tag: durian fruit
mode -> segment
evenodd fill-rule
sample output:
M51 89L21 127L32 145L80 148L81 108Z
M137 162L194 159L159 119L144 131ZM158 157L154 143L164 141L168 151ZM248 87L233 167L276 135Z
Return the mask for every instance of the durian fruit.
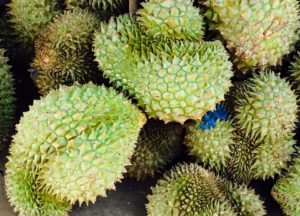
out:
M98 75L96 63L93 61L94 57L91 48L93 33L99 24L98 20L94 14L85 10L77 9L70 11L65 11L65 13L60 15L51 23L47 27L44 32L41 33L35 44L35 55L32 66L37 72L34 80L41 94L44 95L48 93L50 89L57 89L62 84L67 85L71 85L75 82L84 83L97 80Z
M285 214L289 216L293 216L300 215L300 204L299 206L300 198L300 157L298 156L299 157L295 159L295 161L294 165L290 167L287 173L279 179L280 180L276 183L272 189L272 195L276 201L280 204Z
M10 22L19 40L24 47L28 48L32 47L35 40L38 36L43 30L46 26L60 11L58 3L58 0L12 0L8 6L9 10L8 12L10 16Z
M106 10L113 10L118 8L124 6L124 5L126 1L124 0L65 0L66 5L69 7L88 6L95 8Z
M236 114L235 118L240 128L244 131L246 136L252 139L257 139L258 141L267 140L275 140L283 135L293 131L295 127L295 123L297 119L297 97L290 85L286 80L281 78L277 75L270 71L261 71L260 73L253 75L255 76L245 83L246 87L246 92L239 98L235 102L235 110Z
M25 113L17 126L17 133L14 138L10 151L9 161L6 165L6 171L5 182L10 203L14 206L15 211L22 215L52 216L61 215L70 208L70 204L96 201L96 196L106 196L106 190L115 188L114 184L122 178L122 174L126 171L125 167L130 165L130 158L133 153L139 132L145 121L145 116L123 96L112 90L89 83L85 85L76 85L71 87L63 86L58 90L52 91L45 97L38 101L34 102L29 111Z
M232 156L231 153L231 149L235 142L234 139L234 131L235 129L230 120L226 120L228 117L225 110L223 109L222 105L218 105L215 112L209 112L203 117L202 121L198 122L193 121L186 123L186 130L185 143L189 150L189 154L193 156L200 161L206 166L218 172L223 171L226 165Z
M165 122L154 119L150 119L145 125L141 131L136 145L135 151L131 159L131 165L127 169L130 176L136 178L137 180L141 180L148 176L152 176L166 167L180 152L183 139L183 135L184 131L182 126L177 123L173 123L163 124Z
M106 25L102 25L101 29L96 35L94 43L94 49L95 55L100 67L104 72L105 76L118 87L125 89L137 99L138 103L146 112L150 117L157 118L166 122L172 121L182 123L189 119L200 119L206 112L215 108L216 104L224 99L224 95L228 90L231 85L230 79L233 74L231 69L232 65L228 58L227 52L219 41L209 42L175 41L153 40L143 34L143 27L136 23L134 18L126 15L113 19Z
M139 15L138 19L145 28L146 29L146 33L154 37L161 37L175 39L184 39L201 40L204 32L203 29L204 22L199 10L193 6L193 0L149 0L141 4L144 7L137 12L138 16Z
M291 72L291 76L294 78L295 82L297 88L296 88L299 92L300 88L300 53L298 52L296 57L293 63L292 62Z
M15 103L14 90L14 81L12 76L10 72L10 67L8 64L8 59L5 55L5 51L4 49L0 49L0 149L2 148L4 144L6 144L8 137L9 136L12 129L14 110L15 112L14 101Z
M208 8L207 16L210 21L210 26L215 29L219 30L227 44L227 48L235 55L236 62L239 68L244 69L261 68L265 68L269 66L280 64L283 56L291 51L293 45L298 39L298 30L300 25L299 20L299 6L297 0L274 0L258 1L214 0L207 0L206 5Z
M253 215L265 215L265 211L262 202L254 192L245 187L238 187L229 183L210 172L195 164L181 164L175 166L172 170L165 174L162 179L158 181L157 185L152 190L152 194L147 197L149 201L146 207L149 216L193 215L202 216L219 215L230 216L239 215L244 216Z

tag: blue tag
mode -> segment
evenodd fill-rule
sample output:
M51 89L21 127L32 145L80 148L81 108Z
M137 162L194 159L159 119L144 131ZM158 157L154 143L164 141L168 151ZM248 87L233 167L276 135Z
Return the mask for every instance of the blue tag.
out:
M204 117L202 119L201 123L199 127L199 129L204 130L209 130L215 127L216 125L217 120L220 119L220 121L228 120L229 116L229 115L224 106L219 104L218 104L215 110L214 111L210 111L206 113Z

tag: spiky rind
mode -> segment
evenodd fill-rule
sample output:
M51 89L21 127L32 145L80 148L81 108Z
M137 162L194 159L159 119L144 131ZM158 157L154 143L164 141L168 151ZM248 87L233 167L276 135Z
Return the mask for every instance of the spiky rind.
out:
M272 195L277 202L281 205L281 207L286 215L290 216L299 215L300 213L300 207L299 203L300 199L300 157L298 156L295 160L295 162L293 166L291 166L286 175L282 176L272 189Z
M252 139L256 139L259 141L267 139L275 140L284 134L291 132L295 127L295 123L297 119L297 97L290 85L286 80L281 78L270 71L261 71L246 83L247 87L247 91L243 97L237 98L236 102L235 111L238 113L235 117L242 130L244 131L246 136Z
M195 164L181 164L176 166L169 172L165 174L161 180L159 180L156 186L152 188L152 194L147 197L149 201L147 208L148 215L162 216L189 215L203 216L218 215L230 216L237 215L265 215L264 209L262 204L258 197L253 192L245 187L238 187L216 176L212 173ZM249 205L251 201L259 201L254 207Z
M123 96L111 89L100 87L90 83L85 85L77 85L70 87L62 87L58 90L52 91L45 97L38 101L35 101L29 112L26 112L17 127L18 132L15 136L10 151L9 162L7 163L6 184L8 196L16 211L21 212L26 215L34 211L38 215L45 215L43 207L44 200L40 197L46 196L65 203L84 202L95 202L97 196L105 196L105 190L114 188L114 184L122 178L122 174L126 171L125 166L129 165L140 129L146 121L144 115ZM57 208L52 208L53 214L47 215L55 215Z
M207 0L206 4L210 9L206 16L211 20L211 27L218 29L227 43L227 47L234 53L239 68L250 69L254 67L264 68L281 63L282 57L290 52L294 43L298 40L299 20L299 6L297 0L287 0L247 1L225 0L221 1L217 0Z
M58 1L56 0L29 0L31 1L25 0L12 0L8 5L10 17L10 21L17 35L22 43L26 46L32 46L34 41L39 34L54 17L56 15L60 12L57 5Z
M148 176L152 176L156 173L160 171L168 165L180 152L183 139L183 129L181 125L177 123L171 123L165 124L161 121L152 119L150 119L141 131L138 139L134 154L131 159L131 166L127 167L127 170L130 176L135 178L139 180L143 179Z
M231 157L231 150L234 143L234 130L235 130L230 121L221 121L217 120L215 127L209 130L204 130L200 129L199 122L191 122L186 125L186 130L185 143L188 147L190 155L194 156L195 158L203 163L208 167L218 172L220 171L224 171L224 169Z
M85 10L75 9L71 11L67 11L55 18L54 22L48 25L48 26L43 33L41 33L35 44L35 56L33 60L32 66L37 72L34 80L41 94L47 94L52 89L57 89L61 85L72 85L74 82L85 83L92 80L93 81L100 77L96 71L96 65L93 61L94 57L92 53L91 48L93 33L99 24L98 20L94 14Z
M200 14L199 10L193 6L193 2L190 0L149 0L141 5L144 7L137 12L138 16L139 15L138 19L145 28L147 33L153 37L159 37L175 39L188 39L197 41L201 40L204 33L204 23L203 18Z
M4 49L0 49L0 149L2 148L4 144L6 144L8 138L11 132L14 115L15 108L14 104L15 100L14 93L14 81L11 73L10 72L10 67L8 64L8 59L5 55L5 51Z
M233 65L229 62L227 52L219 41L198 43L186 41L179 42L174 41L169 43L161 42L153 40L149 40L136 31L140 27L127 16L123 16L111 21L108 25L102 27L100 32L96 33L96 38L94 44L94 49L97 60L103 70L105 75L118 86L122 87L129 91L137 100L140 106L144 108L149 116L154 118L158 118L167 122L173 121L183 123L188 119L200 119L206 112L215 108L216 104L224 99L224 95L228 90L231 85L230 79L232 75L231 66Z
M118 8L124 6L126 1L124 0L65 0L65 2L68 7L73 6L71 7L78 6L89 6L93 8L96 8L106 10L113 10Z
M291 72L291 76L294 78L296 86L297 86L297 90L300 91L300 52L298 52L296 57L294 61L293 63L292 61Z

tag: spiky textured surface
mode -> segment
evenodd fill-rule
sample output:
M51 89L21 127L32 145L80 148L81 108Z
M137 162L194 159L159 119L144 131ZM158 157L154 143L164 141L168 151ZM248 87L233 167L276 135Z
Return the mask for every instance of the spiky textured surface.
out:
M190 0L149 0L141 4L144 7L138 11L139 16L138 19L145 28L146 29L146 33L154 37L162 37L176 39L186 39L201 40L204 32L203 29L204 21L197 8L193 7L193 2Z
M9 5L10 22L11 22L14 29L20 40L24 46L32 46L34 41L40 33L59 11L57 5L58 1L56 0L12 0Z
M229 184L212 173L195 164L180 164L173 168L170 172L166 173L163 177L152 190L152 194L147 197L149 201L147 208L148 215L162 216L183 215L195 215L199 216L218 215L230 216L237 215L265 215L264 209L262 204L258 197L251 191L245 188L237 188ZM254 207L250 205L251 202L255 202L256 206Z
M141 131L138 139L136 148L131 160L132 165L127 168L129 175L139 180L143 179L148 176L152 176L156 173L160 171L168 165L180 152L183 139L183 128L180 124L176 123L171 123L165 124L161 121L153 119L150 119Z
M290 84L286 80L281 78L270 71L262 71L258 74L257 74L245 84L247 92L246 91L242 97L236 99L236 113L237 111L236 119L242 130L244 130L246 136L260 141L268 139L275 140L282 135L292 131L295 127L295 123L297 119L296 115L297 113L297 97L291 88Z
M34 80L41 94L46 94L52 89L57 89L61 84L70 85L75 82L84 83L96 79L96 66L93 59L91 48L93 33L98 26L99 22L93 13L83 10L75 9L71 11L67 11L55 18L54 22L48 25L44 32L41 34L35 44L35 55L32 66L37 72Z
M234 130L235 130L230 121L223 121L217 120L215 127L208 130L200 129L202 122L192 122L187 124L187 129L185 139L185 143L189 149L189 154L193 156L198 160L205 164L208 167L216 171L223 171L226 165L232 156L231 155L231 149L234 144Z
M160 42L155 40L151 40L143 35L143 28L137 24L134 19L128 16L122 16L118 18L111 20L108 25L103 25L100 32L97 33L94 44L94 48L96 59L104 73L116 86L122 87L130 92L137 100L140 106L145 109L150 117L156 117L167 122L174 121L182 123L189 119L200 119L206 112L215 108L216 104L224 99L224 95L231 85L230 78L232 74L231 68L232 64L228 61L228 55L222 45L219 41L198 43L189 41Z
M291 73L292 71L291 76L295 79L295 83L297 87L297 90L300 91L300 52L298 52L296 57L293 63L292 62Z
M71 6L90 6L94 8L97 8L105 10L109 10L116 9L119 7L124 6L126 1L124 0L65 0L66 5L70 7Z
M293 216L300 215L300 204L299 206L300 198L300 157L298 156L299 157L295 159L295 164L289 169L287 174L279 179L279 180L274 186L272 189L272 195L276 201L280 204L285 214L289 216Z
M125 166L129 165L140 129L146 121L142 113L121 95L118 94L113 90L91 84L62 87L58 90L52 91L45 97L35 102L28 112L26 112L17 127L18 132L15 136L10 151L9 161L6 166L7 170L5 176L7 192L10 202L21 215L60 215L70 207L69 205L77 201L81 204L83 202L95 202L97 196L105 196L106 189L114 189L114 184L122 178L122 173L126 171Z
M8 64L8 59L5 55L5 50L1 49L0 50L0 150L3 146L3 144L6 144L8 136L9 136L12 128L14 110L15 110L14 104L15 100L14 93L14 81L12 76L10 72L10 67Z
M289 53L293 45L298 39L298 35L297 33L300 25L299 20L299 6L297 0L277 0L255 1L250 1L244 0L240 1L232 0L225 0L221 1L217 0L207 0L206 4L210 9L206 16L211 20L211 27L218 29L227 43L227 47L234 53L237 63L240 68L249 68L257 67L264 68L271 65L275 65L281 63L282 56Z

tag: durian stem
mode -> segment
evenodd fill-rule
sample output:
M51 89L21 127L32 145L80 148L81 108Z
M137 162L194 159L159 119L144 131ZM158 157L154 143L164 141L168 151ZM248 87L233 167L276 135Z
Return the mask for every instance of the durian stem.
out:
M137 10L137 0L129 0L129 12L135 14Z

